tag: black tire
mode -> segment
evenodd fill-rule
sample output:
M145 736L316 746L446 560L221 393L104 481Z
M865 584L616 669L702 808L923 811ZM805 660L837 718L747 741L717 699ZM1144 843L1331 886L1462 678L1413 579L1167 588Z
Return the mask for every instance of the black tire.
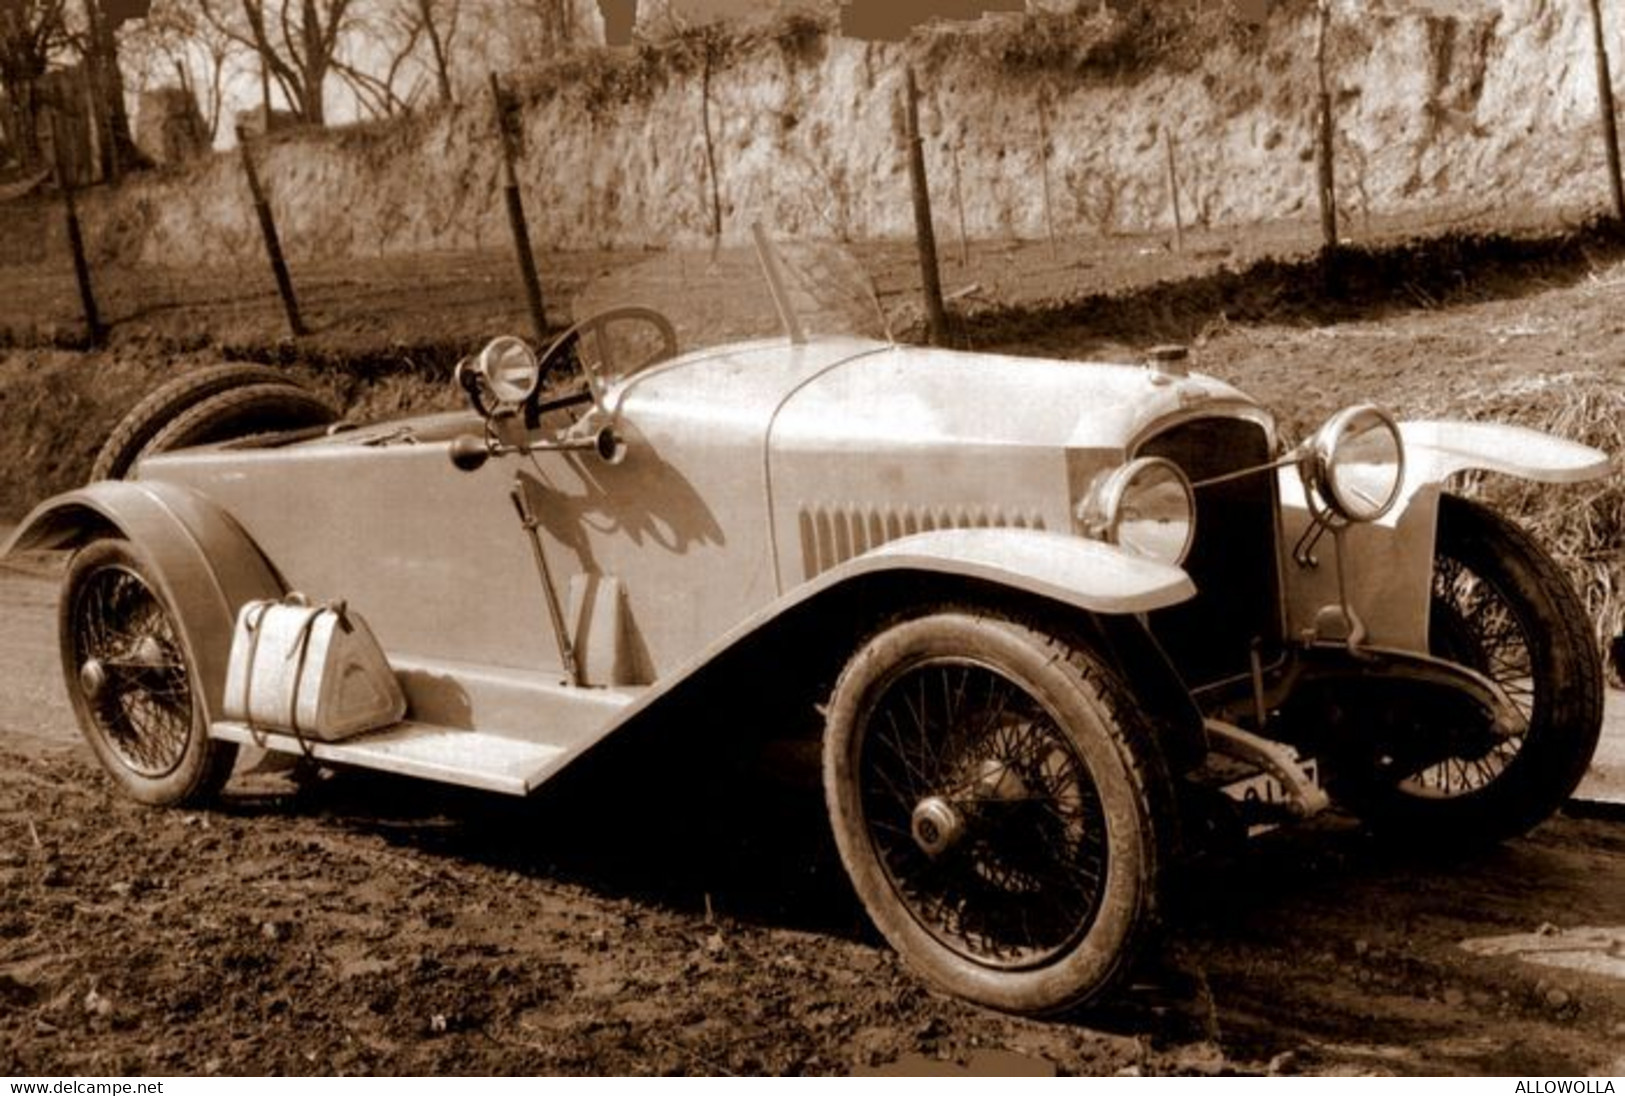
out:
M230 363L200 369L170 380L143 398L121 419L96 456L90 475L91 481L123 478L152 438L177 415L199 402L226 390L253 384L296 384L283 371L267 366L244 363Z
M1350 796L1353 809L1379 829L1404 835L1407 841L1444 848L1489 844L1523 834L1558 810L1582 779L1596 749L1602 720L1603 686L1600 654L1583 605L1557 564L1523 528L1474 501L1448 495L1441 499L1430 623L1430 650L1435 655L1467 666L1500 683L1525 717L1523 733L1501 738L1477 728L1446 728L1463 752L1398 776L1377 771L1360 774Z
M305 389L283 383L250 385L227 390L206 398L179 414L154 435L140 453L141 458L161 453L248 436L329 424L337 418L337 412L327 401Z
M201 693L184 633L149 568L129 542L109 538L93 542L76 553L68 569L59 610L59 641L66 687L82 732L104 768L120 787L139 802L165 806L194 805L211 799L226 783L237 755L236 745L208 738Z
M1126 972L1154 926L1174 829L1172 786L1145 722L1117 679L1085 652L1023 624L967 611L944 610L894 623L868 641L843 670L827 710L824 770L826 799L837 845L857 894L892 947L929 980L963 998L1013 1013L1042 1014L1067 1009L1104 994Z

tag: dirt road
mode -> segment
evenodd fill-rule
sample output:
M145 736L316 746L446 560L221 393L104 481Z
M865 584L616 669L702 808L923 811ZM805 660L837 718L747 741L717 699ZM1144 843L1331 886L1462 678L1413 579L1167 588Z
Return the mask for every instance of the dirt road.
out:
M1600 817L1559 817L1525 840L1449 865L1406 860L1338 818L1257 840L1239 857L1189 868L1166 941L1114 1003L1085 1015L1041 1024L987 1013L924 990L868 929L829 849L816 796L740 787L732 797L663 796L601 771L527 804L441 792L413 782L341 775L301 786L280 775L239 774L223 807L204 814L143 809L113 795L75 735L55 667L52 581L0 572L0 1021L0 1072L16 1075L79 1073L755 1073L970 1069L1088 1074L1273 1072L1620 1075L1625 1063L1625 823Z

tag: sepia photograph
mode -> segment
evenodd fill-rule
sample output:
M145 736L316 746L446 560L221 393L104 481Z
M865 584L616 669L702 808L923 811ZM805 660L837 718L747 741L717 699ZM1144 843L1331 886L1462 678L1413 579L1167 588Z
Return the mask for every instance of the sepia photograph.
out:
M1624 0L0 0L0 1070L9 1094L94 1092L65 1077L169 1083L258 1078L955 1077L1471 1079L1500 1093L1614 1093L1625 1072L1625 204L1616 95L1625 95Z

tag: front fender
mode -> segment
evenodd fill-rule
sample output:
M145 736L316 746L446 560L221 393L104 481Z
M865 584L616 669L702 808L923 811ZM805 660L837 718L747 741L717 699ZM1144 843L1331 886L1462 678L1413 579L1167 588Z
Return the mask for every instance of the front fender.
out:
M808 688L807 709L822 701L857 640L893 613L918 606L962 601L1006 603L1017 608L1046 602L1080 610L1073 627L1094 633L1147 709L1162 715L1169 736L1163 745L1178 772L1196 765L1205 753L1201 717L1177 673L1135 615L1188 600L1196 588L1183 569L1143 560L1103 543L1051 532L1008 529L958 529L914 534L885 544L821 573L740 622L692 659L645 690L600 733L604 737L691 690L732 689L761 671L741 671L741 665L772 666L772 691L782 698Z
M1011 529L950 529L917 534L894 540L820 575L814 585L823 587L881 570L902 570L962 576L1020 590L1103 615L1122 615L1147 612L1187 600L1196 594L1194 585L1183 569L1134 556L1106 543L1054 532Z
M731 651L738 651L774 633L780 625L822 605L841 604L846 609L843 593L874 588L871 580L916 577L947 579L951 585L1016 592L1074 607L1104 618L1125 618L1185 601L1195 594L1194 585L1184 570L1135 557L1104 543L1050 532L1006 529L956 529L913 534L885 544L826 571L746 618L679 669L664 676L627 710L628 717L648 707ZM874 604L867 604L859 611L873 611Z
M1437 484L1460 471L1481 470L1506 474L1533 481L1560 484L1584 482L1607 475L1610 467L1610 456L1596 449L1529 428L1507 424L1453 421L1411 421L1400 424L1407 462L1405 492L1413 493L1430 484Z
M1366 628L1370 644L1425 654L1440 495L1448 478L1463 471L1483 470L1551 484L1573 484L1601 477L1610 471L1610 458L1599 450L1517 425L1447 421L1413 421L1400 424L1406 462L1404 483L1396 506L1378 522L1350 526L1344 534L1349 597ZM1300 567L1290 553L1311 520L1296 467L1283 470L1280 481L1283 507L1283 566L1292 634L1309 634L1322 607L1339 604L1337 546L1329 535L1316 548L1319 566Z
M198 492L162 482L102 481L48 500L29 514L0 553L0 557L23 550L75 548L101 537L116 536L129 541L178 618L189 659L198 672L207 714L217 713L223 693L228 654L237 610L250 599L282 596L286 586L249 537L231 517Z

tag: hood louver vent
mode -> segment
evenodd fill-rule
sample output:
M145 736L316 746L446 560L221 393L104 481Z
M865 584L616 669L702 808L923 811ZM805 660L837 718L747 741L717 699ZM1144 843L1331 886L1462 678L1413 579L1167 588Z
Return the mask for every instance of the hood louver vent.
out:
M812 506L803 508L799 514L800 538L806 578L811 579L820 573L888 542L918 533L950 529L987 528L1044 529L1044 521L1035 513L1007 513L1003 510L969 507L911 509L907 508L843 506Z

